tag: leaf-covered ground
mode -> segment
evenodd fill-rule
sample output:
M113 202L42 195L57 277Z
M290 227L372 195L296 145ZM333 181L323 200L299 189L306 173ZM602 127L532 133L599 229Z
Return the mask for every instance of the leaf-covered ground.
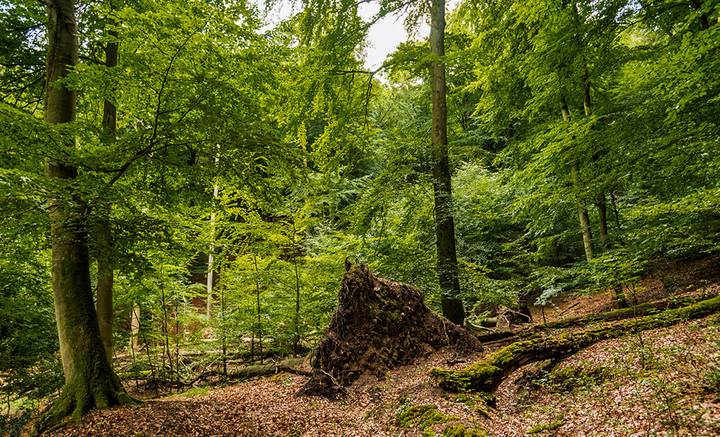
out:
M446 361L456 359L448 349L411 365L389 372L384 380L368 376L356 382L342 401L333 402L321 398L295 396L307 377L281 373L273 377L209 390L206 394L149 400L138 407L125 407L89 413L82 425L67 427L51 434L55 436L401 436L439 435L451 425L463 424L467 429L493 436L554 435L563 436L628 436L671 435L720 436L720 315L599 343L566 360L549 372L536 371L538 366L521 369L498 390L497 409L486 407L471 395L446 393L434 386L426 371L432 366L462 367L471 361L447 366ZM397 421L404 411L423 405L435 405L441 414L423 424L423 419Z
M88 413L81 425L69 426L49 434L53 436L127 436L131 437L172 436L425 436L442 435L445 430L465 428L465 437L486 435L501 437L533 435L550 436L720 436L720 313L704 318L597 343L550 369L545 362L527 366L513 374L498 390L496 408L490 408L472 394L448 393L435 386L427 373L431 367L462 368L481 356L457 357L451 349L444 349L411 365L391 370L382 381L373 376L364 376L348 388L346 397L334 402L323 398L296 396L308 377L281 373L272 377L221 387L193 390L196 394L147 400L138 407L124 407ZM636 298L640 303L680 294L719 294L716 256L701 261L662 270L644 281ZM612 307L612 294L560 300L546 316L549 320L603 311Z

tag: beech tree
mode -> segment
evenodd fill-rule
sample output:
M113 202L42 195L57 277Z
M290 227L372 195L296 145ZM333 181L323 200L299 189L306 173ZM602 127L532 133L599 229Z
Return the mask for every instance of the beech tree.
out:
M451 171L448 154L446 84L444 60L445 50L445 0L432 0L430 11L431 30L429 40L431 53L434 57L430 63L432 107L432 125L431 130L433 162L433 176L435 211L435 228L437 243L437 272L441 290L443 314L455 324L462 325L465 317L463 305L459 297L460 289L458 272L453 211Z
M76 419L94 406L104 407L133 401L123 389L108 360L98 326L98 321L93 302L93 293L90 278L90 264L85 221L87 209L72 192L67 192L79 172L72 163L62 162L62 148L45 162L45 174L54 189L48 202L51 225L52 265L52 284L55 310L65 382L60 398L56 401L45 422L48 426L70 413ZM57 126L74 122L76 117L76 91L63 82L78 61L78 43L74 0L48 1L48 50L44 120L49 124ZM75 139L64 134L62 147L74 147Z
M430 54L419 61L429 68L432 112L431 119L431 149L433 158L432 171L435 212L435 229L437 259L436 272L441 292L443 314L454 323L462 325L464 320L464 310L460 294L452 200L452 171L449 160L448 151L445 63L445 0L434 0L427 4L412 1L408 2L387 0L380 2L380 11L366 23L357 20L359 3L342 1L325 3L308 2L309 9L304 13L304 22L308 27L307 34L318 40L320 48L336 43L335 48L324 55L330 63L335 63L336 72L349 75L364 74L369 75L368 86L371 90L373 75L396 62L390 61L373 72L347 68L336 61L346 59L338 54L351 52L367 33L367 29L379 20L400 11L410 12L409 24L415 23L429 11L431 29L429 38ZM337 22L337 16L345 17Z
M148 368L156 379L180 383L193 369L178 366L183 349L211 355L219 349L228 368L228 351L247 351L242 339L263 337L262 352L301 353L314 345L333 308L344 261L366 263L380 275L422 287L432 305L456 323L463 323L464 305L477 304L472 318L496 304L511 306L527 297L542 305L561 292L616 287L630 295L649 260L715 252L720 249L718 118L720 84L718 0L633 2L622 0L467 1L446 24L445 2L381 1L379 13L368 20L358 12L363 3L350 0L317 2L272 30L264 31L256 11L245 3L143 1L141 7L113 0L79 7L67 0L49 3L48 54L36 53L45 40L44 5L20 0L0 11L0 146L0 201L5 207L0 234L0 296L7 305L0 310L0 332L10 332L13 342L0 341L0 370L18 382L18 370L54 366L55 336L46 334L55 304L66 386L47 423L94 407L129 401L112 371L112 279L119 308L143 308L142 333L121 331L120 335L147 336ZM386 84L361 65L367 27L396 10L410 11L410 21L431 18L431 40L405 43L383 67L392 71ZM198 317L190 304L208 267L207 253L212 250L217 282L211 294L214 318ZM46 68L36 59L48 56L45 122L38 117ZM31 396L44 397L63 376L49 371L50 389ZM34 311L17 334L14 325L26 311ZM98 285L97 310L93 309L92 289ZM12 402L31 398L18 389ZM50 301L50 269L55 303ZM45 265L52 244L52 266Z

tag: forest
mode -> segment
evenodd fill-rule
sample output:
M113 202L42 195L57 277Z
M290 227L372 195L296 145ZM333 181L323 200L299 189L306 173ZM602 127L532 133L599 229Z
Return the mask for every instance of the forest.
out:
M527 435L708 436L720 434L720 28L720 0L407 0L0 0L0 435L105 436L518 436ZM368 67L368 54L384 41L370 41L371 29L385 21L404 28L409 36L378 66Z

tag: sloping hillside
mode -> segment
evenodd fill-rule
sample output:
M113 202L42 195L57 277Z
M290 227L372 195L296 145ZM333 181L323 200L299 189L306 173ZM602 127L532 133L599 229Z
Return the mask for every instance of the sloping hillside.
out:
M558 363L541 362L528 365L513 373L498 389L493 407L488 406L481 394L447 392L439 388L428 374L430 368L462 369L488 353L459 358L451 348L445 348L410 365L390 370L382 377L364 374L348 388L346 395L336 402L320 397L297 396L309 377L280 372L271 377L223 387L195 389L185 395L149 400L138 407L125 407L92 412L80 426L69 426L49 434L53 436L252 436L511 436L534 435L581 436L630 436L663 435L713 436L720 434L720 314L714 314L697 320L686 320L664 328L626 334L622 337L597 343ZM720 291L714 278L714 258L663 270L661 275L670 286L651 275L635 297L641 302L688 296L713 295ZM578 316L598 308L598 296L569 298L557 304L557 311L565 316Z

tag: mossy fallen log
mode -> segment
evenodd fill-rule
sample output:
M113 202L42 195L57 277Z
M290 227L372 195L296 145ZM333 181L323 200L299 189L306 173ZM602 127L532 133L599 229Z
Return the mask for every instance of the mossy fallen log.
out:
M601 313L574 317L512 331L503 331L493 330L478 333L476 328L472 333L484 344L492 344L497 347L536 337L540 333L555 329L572 328L579 328L593 323L617 321L632 318L646 316L659 313L665 310L683 307L716 296L712 295L702 299L698 297L686 297L646 303L630 307L613 310Z
M697 297L683 297L679 298L641 304L631 307L622 308L600 313L568 318L529 328L535 331L549 329L559 329L563 328L584 326L596 322L605 322L614 321L655 314L666 310L684 307L703 300ZM708 296L705 300L716 296Z
M627 334L673 325L686 320L699 318L720 311L720 296L681 308L672 309L653 315L638 319L572 333L564 333L559 335L516 342L463 369L455 371L438 368L431 369L430 373L441 388L450 391L473 391L491 393L514 371L527 364L548 359L561 359L572 355L584 348L600 341L620 337Z

